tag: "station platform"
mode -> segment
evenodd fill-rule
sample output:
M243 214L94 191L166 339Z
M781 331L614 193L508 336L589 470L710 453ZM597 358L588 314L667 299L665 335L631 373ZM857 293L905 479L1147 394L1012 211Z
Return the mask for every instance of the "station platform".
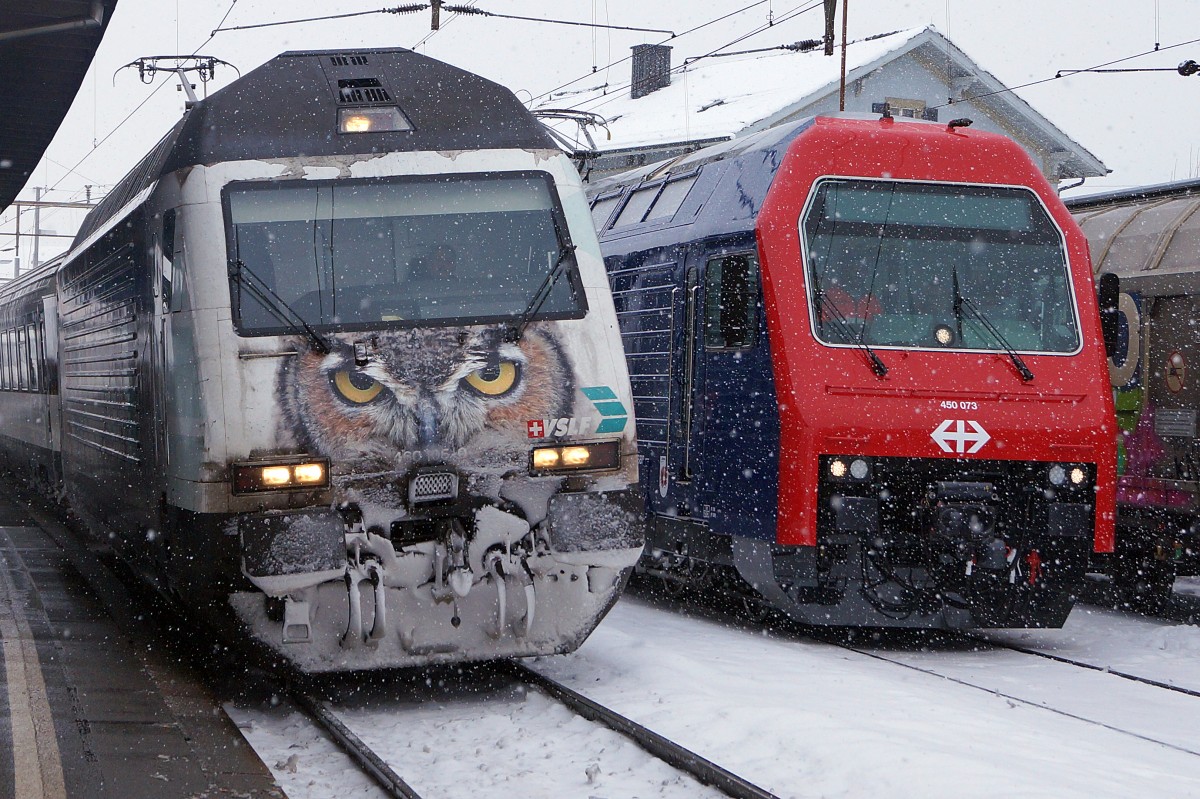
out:
M106 585L100 597L89 588L81 576L95 560L48 510L36 504L26 506L0 483L0 797L19 799L150 799L241 797L285 799L269 772L222 710L216 697L148 631L139 630L135 607L120 585Z

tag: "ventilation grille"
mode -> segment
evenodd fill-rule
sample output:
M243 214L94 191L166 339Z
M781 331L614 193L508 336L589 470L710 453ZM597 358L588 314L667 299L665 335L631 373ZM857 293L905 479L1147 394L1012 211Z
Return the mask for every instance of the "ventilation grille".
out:
M333 66L349 66L351 65L360 66L369 64L367 56L357 55L355 56L331 56L330 61Z
M339 103L348 104L375 103L390 103L391 99L388 93L382 86L378 79L371 78L363 79L339 79L338 84L339 95L338 99Z
M456 499L458 491L458 475L451 472L423 472L413 477L409 484L409 498L410 504L416 504L429 502Z

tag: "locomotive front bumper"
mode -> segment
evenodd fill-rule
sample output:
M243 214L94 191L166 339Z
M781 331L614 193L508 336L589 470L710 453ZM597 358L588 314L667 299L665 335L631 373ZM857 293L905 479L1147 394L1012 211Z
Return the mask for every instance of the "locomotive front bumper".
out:
M1082 586L1094 536L1094 465L1084 464L884 458L843 458L824 456L820 465L817 547L783 547L764 542L736 542L734 560L744 578L783 611L807 624L936 628L1005 627L1057 627L1063 624Z
M446 537L406 544L347 525L340 513L326 508L240 517L244 574L258 591L238 591L228 598L240 622L260 641L302 670L311 672L417 665L558 653L575 650L615 602L642 550L642 537L636 514L638 500L629 490L600 493L559 493L550 499L546 520L532 528L522 517L488 504L476 509L466 525L445 521Z

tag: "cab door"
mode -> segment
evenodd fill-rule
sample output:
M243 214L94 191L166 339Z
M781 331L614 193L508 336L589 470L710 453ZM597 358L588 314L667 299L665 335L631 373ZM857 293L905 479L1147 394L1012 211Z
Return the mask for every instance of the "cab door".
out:
M715 533L768 539L772 536L778 485L778 416L773 374L762 307L758 257L754 249L727 244L704 252L702 284L696 294L695 361L692 371L693 409L689 426L690 444L685 465L690 469L695 514Z

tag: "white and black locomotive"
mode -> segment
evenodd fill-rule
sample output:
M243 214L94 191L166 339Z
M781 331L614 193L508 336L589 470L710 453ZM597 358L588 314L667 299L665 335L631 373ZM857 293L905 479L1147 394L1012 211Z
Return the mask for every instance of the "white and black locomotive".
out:
M638 482L632 403L611 297L579 176L536 121L507 89L409 50L284 53L193 107L89 215L67 255L0 288L0 447L9 465L63 496L73 512L148 579L198 614L262 643L302 670L327 671L562 652L579 645L616 599L643 545L630 489Z

